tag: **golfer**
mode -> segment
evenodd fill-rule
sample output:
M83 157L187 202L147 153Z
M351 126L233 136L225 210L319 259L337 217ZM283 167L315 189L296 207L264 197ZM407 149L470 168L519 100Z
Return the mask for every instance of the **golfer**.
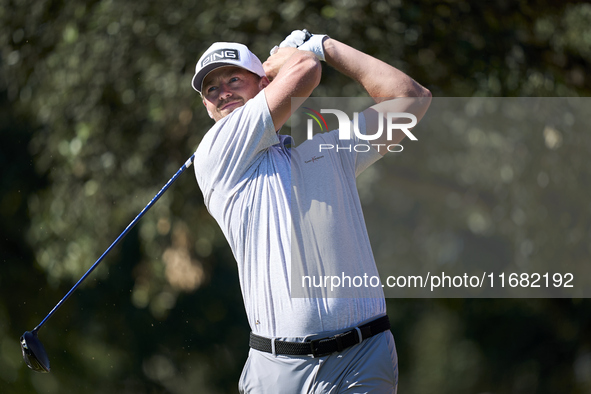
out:
M205 135L196 152L195 173L207 207L220 226L237 260L241 290L251 330L250 351L239 382L240 393L396 393L398 377L396 349L386 312L382 289L359 287L354 297L291 297L292 264L304 264L300 269L316 268L378 275L365 226L354 178L388 151L374 148L380 144L395 144L404 138L405 133L391 135L388 141L386 132L367 149L343 149L317 153L320 143L343 147L370 142L353 133L350 140L339 139L338 130L317 135L293 148L291 137L277 133L292 114L292 97L308 98L320 81L323 61L359 83L377 103L359 116L359 131L368 135L378 130L382 111L399 97L417 97L397 112L412 112L420 121L430 102L430 92L398 69L325 35L311 35L304 31L293 31L263 64L244 44L216 42L199 59L191 86L201 94L207 113L216 123Z

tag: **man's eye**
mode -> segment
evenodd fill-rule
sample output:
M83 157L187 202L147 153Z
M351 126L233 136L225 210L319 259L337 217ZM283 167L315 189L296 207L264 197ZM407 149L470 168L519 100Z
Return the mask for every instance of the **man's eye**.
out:
M239 80L239 78L237 77L233 77L231 78L230 78L229 82L235 82Z
M206 91L209 92L207 93L212 92L218 88L215 86L211 86L206 89Z

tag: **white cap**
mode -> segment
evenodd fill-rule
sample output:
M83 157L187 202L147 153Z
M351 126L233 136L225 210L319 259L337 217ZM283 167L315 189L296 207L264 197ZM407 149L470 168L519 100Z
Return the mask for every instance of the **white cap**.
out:
M261 77L266 76L261 61L245 45L237 43L218 42L211 45L200 58L196 65L196 70L192 82L192 86L196 91L201 92L203 81L207 74L219 67L226 66L234 66L243 68Z

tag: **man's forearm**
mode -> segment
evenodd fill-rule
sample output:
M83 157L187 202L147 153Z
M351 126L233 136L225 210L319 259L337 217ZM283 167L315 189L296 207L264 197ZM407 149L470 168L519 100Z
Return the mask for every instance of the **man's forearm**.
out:
M263 66L268 78L273 81L265 88L265 95L274 124L277 130L283 126L283 125L291 115L293 106L292 98L300 98L300 105L304 98L308 97L320 81L321 73L321 67L319 61L311 52L301 51L294 48L280 48L277 52L270 56L265 62Z
M323 42L326 62L340 72L359 82L372 98L373 97L378 103L388 98L403 97L428 97L431 95L429 91L400 70L382 61L353 48L334 39L328 38Z

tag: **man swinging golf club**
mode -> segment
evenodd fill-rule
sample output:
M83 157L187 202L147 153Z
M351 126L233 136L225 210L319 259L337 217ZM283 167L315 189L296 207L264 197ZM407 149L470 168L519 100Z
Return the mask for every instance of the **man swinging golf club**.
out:
M430 92L400 70L325 35L310 35L305 31L293 31L273 52L264 64L243 44L219 42L212 45L198 61L192 85L201 94L208 113L216 123L204 137L195 154L195 174L208 209L225 234L238 264L240 285L251 330L250 352L239 383L241 393L396 393L398 380L397 355L387 316L383 292L361 287L356 297L342 298L317 297L295 298L290 297L292 268L296 258L307 267L336 267L339 272L353 270L378 275L366 230L354 178L388 151L369 149L323 152L322 166L309 167L308 154L316 152L318 143L330 141L335 144L368 143L356 135L349 141L339 140L337 129L291 149L291 138L277 133L292 114L292 97L308 98L321 80L321 60L360 83L377 104L364 111L359 131L369 134L379 128L381 106L387 105L388 98L419 97L405 108L420 120L430 104ZM405 134L395 134L386 142L397 144ZM320 226L310 216L322 218Z

